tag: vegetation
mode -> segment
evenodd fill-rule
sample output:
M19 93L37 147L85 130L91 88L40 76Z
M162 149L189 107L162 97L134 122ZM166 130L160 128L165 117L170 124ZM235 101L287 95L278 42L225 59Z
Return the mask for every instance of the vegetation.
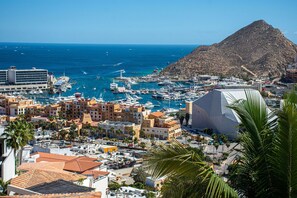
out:
M11 181L4 182L2 178L0 178L0 186L1 190L0 188L1 192L0 190L0 196L4 196L7 195L7 188L10 182Z
M76 126L76 124L72 124L70 127L69 132L69 137L68 137L71 142L75 140L75 138L79 137L78 136L77 124Z
M108 186L110 190L118 190L121 186L121 185L115 182L111 182L111 184L110 182Z
M237 159L235 164L231 166L229 180L226 184L201 157L201 155L175 141L170 145L162 145L151 151L148 161L148 165L154 176L158 177L166 175L170 177L162 190L163 197L268 197L297 197L297 96L296 92L289 93L285 101L283 109L279 112L268 112L264 101L253 95L253 92L246 92L247 100L242 100L236 101L230 106L238 115L242 124L240 128L241 135L240 142L242 148L239 152L241 157ZM179 194L170 194L169 190L173 189ZM184 189L182 192L175 189Z
M31 140L33 140L34 136L33 125L22 118L21 118L9 123L10 124L6 127L2 136L6 138L6 145L14 150L15 159L16 157L16 160L18 155L19 157L17 166L22 160L22 150L25 145ZM20 155L19 151L21 151Z

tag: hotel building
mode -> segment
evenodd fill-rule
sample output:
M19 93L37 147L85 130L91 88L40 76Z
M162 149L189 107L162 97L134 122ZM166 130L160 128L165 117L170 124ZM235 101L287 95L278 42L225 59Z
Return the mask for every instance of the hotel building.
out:
M36 89L47 89L48 85L48 70L42 69L37 69L33 67L32 69L27 69L17 70L15 66L11 66L8 70L0 70L0 92L20 91L24 91Z

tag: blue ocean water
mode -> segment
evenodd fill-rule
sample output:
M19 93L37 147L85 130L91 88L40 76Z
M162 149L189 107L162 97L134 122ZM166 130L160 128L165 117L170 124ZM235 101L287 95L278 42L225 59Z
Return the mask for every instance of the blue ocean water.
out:
M86 97L99 97L101 94L106 101L112 100L123 97L119 94L113 94L108 91L113 78L119 76L118 70L125 69L124 76L142 76L151 73L157 68L164 68L169 64L188 54L197 46L191 45L110 45L76 44L43 44L21 43L0 43L0 69L5 69L13 65L20 69L26 69L34 67L47 69L57 77L64 74L76 82L72 89L62 95L71 95L76 92L81 92ZM132 87L133 89L146 88L152 88L157 85L149 83L140 83ZM150 99L145 96L142 102ZM95 77L100 76L99 80Z

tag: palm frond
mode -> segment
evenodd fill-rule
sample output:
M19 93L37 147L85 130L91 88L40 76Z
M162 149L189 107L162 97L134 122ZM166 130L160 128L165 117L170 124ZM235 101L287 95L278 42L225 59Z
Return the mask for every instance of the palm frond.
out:
M212 169L202 158L198 153L191 149L188 149L176 141L172 141L171 145L162 145L157 148L152 150L147 160L147 166L153 176L156 177L166 176L173 177L183 177L193 181L199 181L200 186L207 186L205 190L203 197L212 197L213 193L218 197L237 197L237 193L226 183L219 177L214 173Z
M296 107L297 101L297 96L295 92L291 92L293 93L288 94L287 98L284 103L283 109L279 112L279 128L275 142L275 159L274 163L276 164L274 171L276 174L278 179L277 180L278 192L280 196L287 197L297 197L297 111Z
M277 124L277 120L274 112L268 112L264 100L259 95L254 92L246 91L246 100L235 101L232 105L228 106L235 111L239 117L243 133L241 134L242 158L242 164L239 166L243 175L249 175L249 177L243 178L240 180L244 183L254 181L249 185L253 186L246 186L246 189L239 189L239 191L243 190L246 194L252 187L258 197L273 197L273 179L271 157L274 134Z

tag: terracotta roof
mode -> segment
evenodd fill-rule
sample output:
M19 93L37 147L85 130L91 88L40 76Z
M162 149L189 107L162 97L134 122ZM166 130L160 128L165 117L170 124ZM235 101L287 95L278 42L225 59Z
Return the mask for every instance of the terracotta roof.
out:
M103 163L99 162L95 162L96 159L87 157L78 157L74 159L66 162L64 168L64 170L73 171L73 172L77 172L81 173L87 170L92 169L98 167Z
M56 194L43 194L29 195L25 195L9 196L11 198L20 198L18 197L27 198L101 198L101 192L85 192L83 193L74 193ZM1 197L5 197L7 198L7 196L0 196Z
M160 117L164 115L162 112L154 112L149 115L151 115L156 117Z
M164 123L168 125L173 125L177 124L177 121L173 120L174 121L171 121L167 123Z
M35 168L40 169L46 170L49 169L56 169L63 170L64 166L65 166L65 162L40 162L36 163L25 163L21 164L18 168L20 170L24 170L37 169Z
M93 176L93 178L98 178L100 176L106 176L110 173L106 171L92 170L88 170L86 171L80 174L82 174L88 176Z
M76 156L68 156L56 154L40 152L38 152L31 155L33 156L39 154L39 158L37 158L37 162L45 161L50 162L65 162L76 158Z
M62 180L71 181L76 181L82 178L86 178L86 176L73 173L53 168L53 169L48 170L35 168L28 171L16 177L11 180L11 185L23 188L27 188L41 184L47 182L56 181L62 179Z
M35 160L38 162L46 161L49 162L65 162L65 166L63 168L64 170L81 173L87 170L92 169L98 167L103 163L99 162L95 162L96 158L92 158L84 156L67 156L55 154L38 152L37 155L38 153L40 157Z

